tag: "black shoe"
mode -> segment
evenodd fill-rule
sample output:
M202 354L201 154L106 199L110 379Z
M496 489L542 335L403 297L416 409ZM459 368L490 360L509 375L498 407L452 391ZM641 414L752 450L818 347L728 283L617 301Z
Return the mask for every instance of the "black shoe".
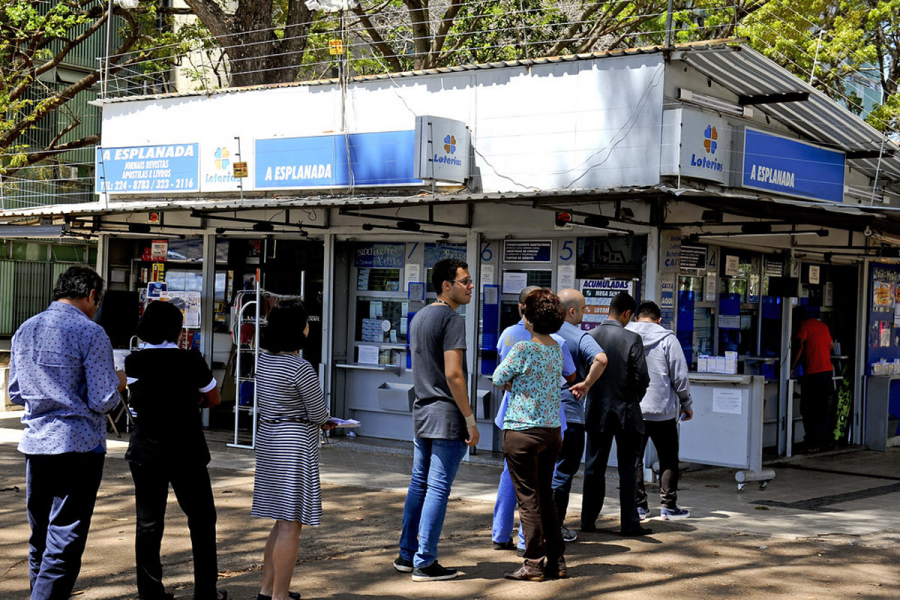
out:
M493 550L515 550L517 545L511 540L504 542L499 542L493 541Z
M638 526L633 527L625 528L621 529L621 535L624 537L638 537L651 534L652 532L651 528L646 528Z
M582 523L580 528L581 532L594 533L598 531L598 529L594 523L586 524L588 523Z
M397 571L406 573L413 572L414 569L412 561L404 559L400 556L398 556L393 563L393 566Z
M459 573L456 569L448 569L443 567L436 561L426 567L413 569L412 581L416 582L431 581L449 580L457 577Z
M288 592L288 597L294 600L300 600L302 595L298 592ZM259 593L256 600L271 600L272 596Z

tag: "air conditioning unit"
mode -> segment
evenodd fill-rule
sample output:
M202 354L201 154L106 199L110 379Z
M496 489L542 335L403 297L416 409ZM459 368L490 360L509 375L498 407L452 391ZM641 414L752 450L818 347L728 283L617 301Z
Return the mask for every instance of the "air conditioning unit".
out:
M78 181L78 169L76 166L64 165L59 165L59 178L63 180L67 180Z

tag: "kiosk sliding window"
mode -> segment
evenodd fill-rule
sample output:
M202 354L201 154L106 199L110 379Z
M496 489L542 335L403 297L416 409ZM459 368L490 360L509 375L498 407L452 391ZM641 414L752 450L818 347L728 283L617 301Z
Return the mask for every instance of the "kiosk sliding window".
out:
M400 299L365 297L358 297L356 303L355 339L359 342L396 344L400 343L405 344L407 339L407 326L408 300Z
M400 286L400 269L394 268L368 268L362 267L358 269L357 278L357 291L378 291L397 292L401 291Z

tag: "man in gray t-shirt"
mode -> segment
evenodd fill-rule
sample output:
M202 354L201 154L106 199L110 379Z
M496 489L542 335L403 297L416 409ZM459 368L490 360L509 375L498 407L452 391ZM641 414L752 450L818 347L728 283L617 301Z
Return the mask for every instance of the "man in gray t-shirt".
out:
M478 445L479 433L468 400L465 354L466 343L464 321L456 311L459 306L470 302L474 286L465 262L455 259L444 259L433 267L432 283L438 294L437 301L419 311L411 321L409 332L416 400L414 408L414 459L412 475L404 510L399 556L393 563L395 570L412 573L412 581L434 581L456 578L458 570L445 568L437 562L437 550L452 482L468 447Z
M464 318L446 304L434 303L417 312L410 331L414 381L416 398L413 411L414 435L418 438L461 440L467 439L467 427L463 416L455 401L446 376L445 352L462 351L463 378L467 381L465 323Z

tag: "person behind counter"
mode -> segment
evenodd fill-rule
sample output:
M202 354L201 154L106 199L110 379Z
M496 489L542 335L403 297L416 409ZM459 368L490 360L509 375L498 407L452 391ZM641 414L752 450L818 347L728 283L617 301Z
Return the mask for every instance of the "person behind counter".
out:
M165 592L160 555L168 493L170 484L187 519L191 538L194 572L194 598L200 600L225 599L226 591L217 591L216 512L207 466L210 456L203 432L198 408L216 406L220 402L217 383L200 352L178 349L177 342L182 330L183 315L176 306L167 302L155 301L148 304L136 333L144 343L141 350L128 355L124 361L127 376L136 379L130 386L131 406L138 415L125 458L129 464L135 487L136 525L135 548L138 593L141 599L167 599L175 596Z
M800 408L804 429L804 440L807 451L815 452L830 445L827 435L832 428L831 418L835 394L831 356L833 342L828 326L816 319L812 318L803 306L793 308L792 319L797 325L796 344L791 365L791 372L802 362L803 374L800 378L801 393Z
M636 462L637 511L642 520L651 516L644 480L644 454L648 440L652 440L659 456L661 515L662 520L687 519L691 513L677 505L677 493L679 473L679 457L678 422L690 420L693 415L688 368L682 348L674 333L660 325L661 311L656 303L649 301L641 303L637 310L637 321L628 324L626 328L640 335L643 341L644 353L651 382L640 404L646 433L642 437Z
M284 600L300 598L299 593L288 591L297 559L299 538L303 525L318 526L322 515L322 506L319 469L320 447L320 430L333 429L318 377L311 364L299 355L309 330L308 314L300 301L289 301L278 305L271 310L261 336L261 347L256 374L259 426L256 441L256 465L251 516L275 519L265 547L262 584L257 600Z
M560 413L560 382L563 371L564 358L561 345L550 335L558 331L564 320L564 312L558 297L549 290L537 289L528 294L524 301L523 315L525 327L531 334L531 339L516 343L493 374L493 384L501 389L511 383L509 403L503 421L503 443L504 455L514 487L525 537L524 561L519 569L506 575L508 579L542 581L547 577L568 577L564 553L564 546L556 507L553 500L552 484L555 465L562 445Z

